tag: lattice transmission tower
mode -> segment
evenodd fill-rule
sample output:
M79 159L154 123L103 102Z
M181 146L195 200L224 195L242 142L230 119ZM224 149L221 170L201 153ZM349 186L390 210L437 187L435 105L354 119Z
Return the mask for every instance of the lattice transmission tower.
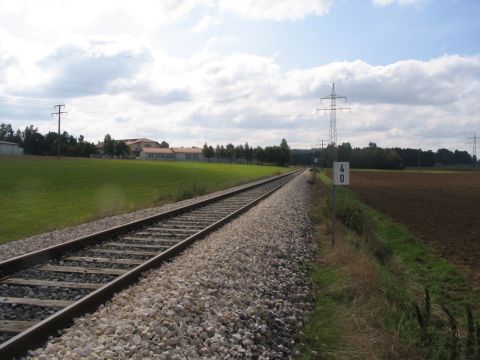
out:
M472 145L472 155L477 161L477 145L478 139L476 135L476 131L474 131L474 133L473 137L469 138L468 139L468 144Z
M324 108L316 109L318 113L318 111L330 111L329 137L328 141L331 146L332 144L333 161L336 161L337 136L336 117L336 110L351 110L347 107L337 107L337 99L344 99L347 103L347 97L343 96L337 95L335 91L335 85L333 82L332 86L332 90L330 95L321 98L321 101L326 100L330 100L330 108Z

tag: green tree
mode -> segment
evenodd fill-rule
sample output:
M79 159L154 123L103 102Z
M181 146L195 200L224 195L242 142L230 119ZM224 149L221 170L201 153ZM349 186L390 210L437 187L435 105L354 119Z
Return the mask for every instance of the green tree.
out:
M223 159L221 160L226 159L226 150L223 144L222 146L221 144L220 148L220 152L219 150L220 158Z
M235 159L239 160L244 158L244 149L243 145L237 145L234 150L234 155Z
M337 157L338 161L351 161L352 149L351 145L347 142L348 143L342 143L339 147L338 145L337 153Z
M206 142L203 146L202 151L202 153L209 163L209 161L208 146Z
M253 157L253 153L254 149L253 148L249 146L248 142L246 142L244 148L245 159L249 164L252 161Z
M214 147L210 145L208 148L208 158L210 159L214 157L215 155L215 149L213 148Z
M225 150L225 156L227 160L231 163L234 157L235 152L235 148L233 144L230 143L226 145Z
M12 141L14 137L14 132L12 128L11 124L7 124L1 123L0 126L0 141L3 141L12 142Z
M202 150L203 155L204 155L208 162L210 162L210 159L214 157L215 155L215 151L212 146L208 146L208 145L209 144L205 143Z
M437 163L442 164L442 166L449 165L453 163L453 152L450 151L450 150L443 148L438 150L435 156L435 159Z
M28 127L26 127L22 135L23 145L24 151L26 154L39 155L43 154L45 151L45 138L42 134L38 132L38 128L34 128L32 124Z
M104 138L103 150L105 155L111 157L113 157L115 152L115 140L113 139L112 138L110 134L106 134Z
M258 146L254 149L254 159L256 159L257 163L258 164L262 163L266 161L266 153L264 149L262 147Z
M215 148L215 155L217 162L219 162L221 157L220 154L221 156L220 151L220 145L217 144Z
M123 141L117 141L113 140L114 144L114 151L115 155L119 158L123 158L128 156L131 152L130 147Z
M287 139L282 138L278 152L276 156L276 163L281 166L288 166L292 161L292 155L291 150L286 140Z

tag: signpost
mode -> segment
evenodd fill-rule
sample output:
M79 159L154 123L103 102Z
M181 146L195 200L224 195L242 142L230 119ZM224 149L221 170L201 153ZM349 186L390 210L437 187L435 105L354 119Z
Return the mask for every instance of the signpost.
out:
M317 181L316 180L316 166L318 162L318 157L314 157L313 168L313 182Z
M333 162L333 188L332 211L332 247L336 246L335 245L336 235L336 185L342 186L349 185L349 162Z
M349 185L349 162L334 162L333 171L334 175L333 180L333 184L342 186L343 185Z

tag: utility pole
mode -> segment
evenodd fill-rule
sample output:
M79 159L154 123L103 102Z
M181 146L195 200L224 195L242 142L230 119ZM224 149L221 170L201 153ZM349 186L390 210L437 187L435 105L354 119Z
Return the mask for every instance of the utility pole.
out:
M58 105L54 105L54 110L58 108L58 111L51 114L54 115L58 115L58 125L57 144L57 157L60 158L60 148L61 136L60 132L61 116L63 114L67 114L67 112L63 111L61 111L62 107L66 108L65 107L66 106L63 104Z
M321 150L322 150L321 152L322 156L321 169L323 169L324 161L323 151L324 147L324 143L327 143L327 140L321 139L322 140L317 140L321 142L317 145L321 145Z
M347 97L337 95L335 91L335 85L333 82L332 86L332 90L330 95L321 98L321 100L330 100L330 108L321 108L316 110L317 112L322 110L325 111L330 111L329 138L328 140L330 145L332 146L332 180L333 178L333 164L337 159L337 139L336 116L336 110L350 110L350 108L337 108L336 101L338 99L343 99L347 102ZM333 182L332 186L332 190L333 190L331 223L332 231L332 247L336 246L335 245L336 237L336 186Z
M476 149L477 151L477 145L478 139L476 135L476 131L474 131L474 133L473 137L467 139L470 141L466 144L468 144L472 145L472 155L475 162L477 159L477 154ZM474 161L474 165L476 165L475 163Z

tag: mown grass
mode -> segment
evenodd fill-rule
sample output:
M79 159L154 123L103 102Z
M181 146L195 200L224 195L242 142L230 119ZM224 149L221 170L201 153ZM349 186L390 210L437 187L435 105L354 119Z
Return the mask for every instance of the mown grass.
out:
M426 359L447 359L480 358L480 322L476 324L476 341L479 345L471 345L475 336L467 330L466 307L473 307L475 313L479 298L477 293L455 266L436 256L434 250L423 245L403 227L363 203L349 189L337 187L337 217L345 225L340 227L340 244L331 250L328 239L321 247L321 255L312 272L312 282L319 289L316 293L317 308L311 320L321 317L333 317L339 320L331 326L327 321L319 333L320 342L316 342L316 330L308 325L305 330L307 347L320 354L320 358L389 358L396 359L416 357L415 353ZM369 354L357 341L363 334L368 333L387 340L377 342ZM327 205L323 207L323 214L319 214L320 210L318 205L312 209L316 222L328 219L330 199L327 194L323 194L323 200ZM455 317L457 330L453 331L448 317L442 306ZM331 283L341 283L340 290L343 295L332 298L331 294L339 291ZM352 331L352 316L360 319L356 331ZM396 344L395 351L388 353L388 348L381 345L389 343ZM421 328L415 307L417 305L421 317L425 322L425 326ZM337 274L334 282L321 281L322 277L332 278L332 273ZM332 180L322 173L321 180L330 186ZM331 331L337 334L333 339L322 335ZM313 358L308 350L302 352L304 358ZM430 303L425 298L425 289L429 289ZM354 292L355 284L361 284ZM346 350L351 352L345 357Z
M1 196L0 219L0 243L14 240L31 235L82 223L90 220L184 199L287 171L289 169L270 166L179 162L164 162L121 160L84 159L22 158L0 157L0 192Z

